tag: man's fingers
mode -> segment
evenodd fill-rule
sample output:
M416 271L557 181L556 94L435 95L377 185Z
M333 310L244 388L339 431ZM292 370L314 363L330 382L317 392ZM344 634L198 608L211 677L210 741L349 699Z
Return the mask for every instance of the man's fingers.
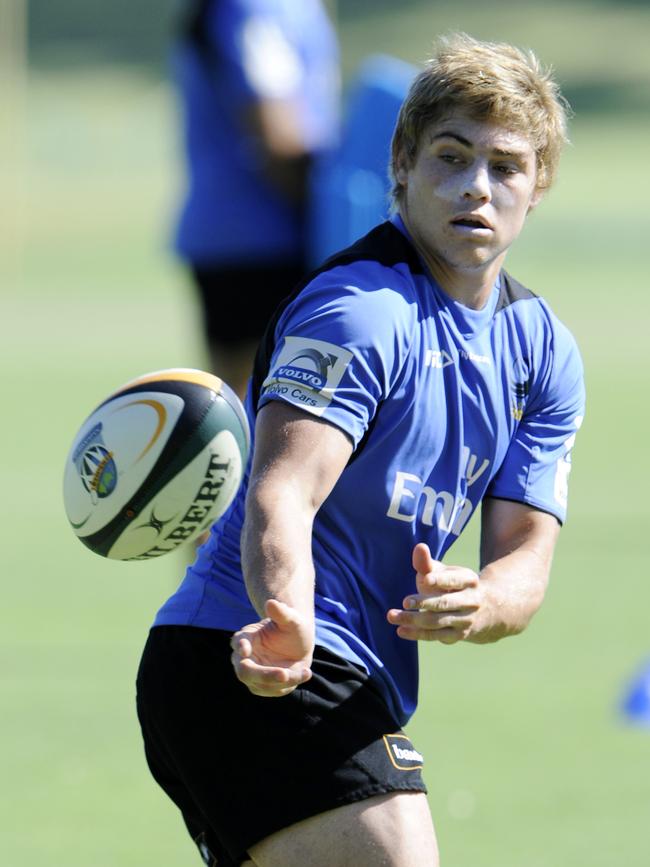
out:
M405 611L397 609L393 609L388 612L387 618L390 623L397 626L416 629L437 630L452 628L456 630L464 630L471 626L475 609L471 608L453 609L448 612L416 611Z
M434 591L436 589L446 589L444 585L439 585L439 580L441 576L446 568L441 562L433 559L430 552L429 546L425 543L419 543L413 548L412 560L412 564L416 574L415 580L417 592L421 594Z
M251 685L247 685L250 692L255 696L267 698L282 697L288 695L296 689L296 685L292 685L284 687L275 687L271 688L266 686Z
M282 696L292 691L298 686L311 678L311 670L305 667L301 667L294 669L277 666L268 666L262 665L249 658L240 658L235 650L232 656L233 665L237 678L254 694L267 697Z
M412 564L416 573L426 574L432 572L440 563L432 558L429 547L426 543L419 543L414 546L412 557Z
M242 633L235 633L232 637L230 643L231 648L236 654L242 658L250 657L252 653L252 645L249 639Z
M435 569L428 574L416 573L416 586L418 593L422 595L435 592L455 592L478 586L479 578L472 570L461 567L445 566L435 560Z
M274 599L269 599L265 604L265 615L279 626L288 626L298 623L298 618L295 609L284 603Z
M391 609L387 614L388 621L397 628L397 634L400 638L417 641L437 641L448 645L462 640L470 633L475 615L481 604L480 595L476 590L479 585L478 575L470 569L458 566L446 566L432 557L428 545L419 542L413 549L412 561L415 571L416 591L403 599L403 609Z
M454 644L464 639L466 632L450 628L435 630L421 629L413 627L400 626L397 631L399 637L406 640L421 641L434 641L445 644Z
M471 570L463 567L445 565L431 556L430 549L426 543L419 543L413 548L412 561L413 567L416 572L416 586L418 594L424 594L436 591L456 591L477 586L479 579L477 574Z
M265 605L265 618L255 623L246 625L232 635L231 642L231 661L237 678L255 695L272 697L285 695L312 677L310 668L311 652L310 638L303 615L290 606L276 600L268 600Z
M254 679L263 682L272 682L285 683L294 682L298 684L305 682L311 678L311 671L308 667L298 665L294 667L289 666L260 664L251 658L243 658L235 651L232 655L232 662L238 674L242 674L248 680Z
M264 684L287 684L291 679L291 672L287 669L275 666L263 666L250 659L240 659L235 662L235 667L238 673L246 682Z
M473 598L475 594L460 592L439 593L439 595L421 594L412 594L403 600L403 606L406 611L457 612L464 611L476 611L480 606L479 600Z

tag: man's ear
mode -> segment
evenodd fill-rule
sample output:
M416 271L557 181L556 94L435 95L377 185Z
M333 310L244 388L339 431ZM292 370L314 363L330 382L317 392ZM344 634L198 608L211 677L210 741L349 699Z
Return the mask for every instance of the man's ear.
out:
M398 154L395 163L395 180L403 187L405 187L407 183L409 166L403 149Z
M546 191L545 189L537 188L534 192L532 196L527 211L527 215L536 208L543 198Z

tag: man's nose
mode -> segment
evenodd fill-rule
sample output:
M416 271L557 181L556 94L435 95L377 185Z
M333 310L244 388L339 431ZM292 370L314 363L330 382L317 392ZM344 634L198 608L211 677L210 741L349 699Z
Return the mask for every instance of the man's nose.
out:
M463 176L463 183L462 192L463 198L474 199L488 201L491 199L491 192L489 168L485 162L477 160L469 166Z

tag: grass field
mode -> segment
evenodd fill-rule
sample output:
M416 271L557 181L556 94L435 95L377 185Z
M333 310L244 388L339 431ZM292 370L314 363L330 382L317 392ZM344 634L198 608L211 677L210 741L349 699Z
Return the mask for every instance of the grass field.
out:
M180 556L149 563L115 564L93 556L74 539L61 508L62 466L72 435L84 416L107 391L137 373L161 367L202 364L195 309L183 277L163 246L179 181L174 156L174 117L166 89L151 81L97 71L73 78L33 76L11 161L3 160L0 179L14 195L11 224L2 232L0 347L2 370L2 572L5 597L0 612L1 723L0 862L5 867L130 867L199 864L173 809L154 786L145 768L133 706L133 683L139 652L153 613L182 575ZM627 725L617 709L626 683L650 653L647 520L644 486L648 293L646 244L650 223L642 188L650 123L621 114L577 117L557 188L531 220L508 266L519 279L545 295L580 340L586 365L589 395L588 415L576 449L569 520L562 535L546 604L526 634L491 647L424 647L422 705L409 730L427 760L426 771L445 867L646 867L649 862L650 730ZM474 564L475 529L447 558Z

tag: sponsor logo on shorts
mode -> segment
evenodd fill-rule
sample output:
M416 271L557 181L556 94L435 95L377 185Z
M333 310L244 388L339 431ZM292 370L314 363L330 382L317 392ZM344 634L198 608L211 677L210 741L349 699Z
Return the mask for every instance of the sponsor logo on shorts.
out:
M103 424L98 422L83 438L77 447L72 457L83 485L90 494L93 502L108 497L116 488L118 475L113 453L107 448L102 435Z
M289 402L302 407L316 415L321 415L329 405L345 371L352 358L352 353L344 348L321 340L289 336L284 339L283 347L262 387L262 395L277 395Z
M392 734L382 736L390 760L394 767L400 770L408 771L422 768L424 763L424 758L414 747L409 738L403 734Z

